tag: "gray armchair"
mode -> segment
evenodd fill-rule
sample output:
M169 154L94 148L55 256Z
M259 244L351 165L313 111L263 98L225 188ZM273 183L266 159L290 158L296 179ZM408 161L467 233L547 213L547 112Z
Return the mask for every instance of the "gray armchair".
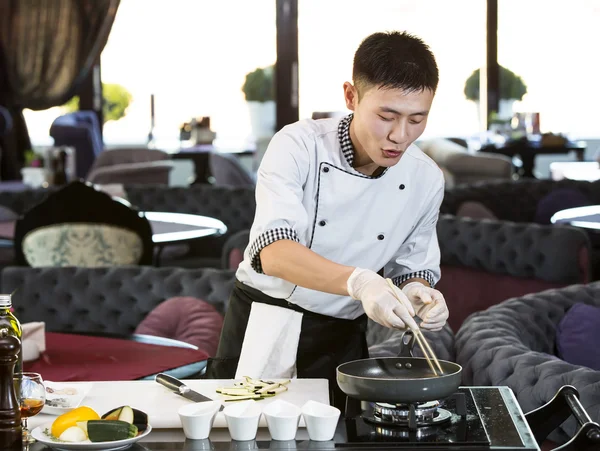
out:
M505 179L512 180L513 170L512 161L508 157L496 154L477 154L469 152L466 148L449 139L438 138L420 141L416 143L421 150L437 163L444 174L447 189L457 185L468 184L484 180Z
M600 306L600 282L584 285L576 285L511 299L492 307L485 311L473 314L465 321L456 336L457 361L463 368L463 385L509 386L514 392L523 411L531 411L550 401L559 388L565 385L572 385L579 391L581 402L593 421L600 422L600 372L584 367L571 364L559 359L555 354L557 327L567 310L576 303L582 303ZM572 417L548 438L561 443L573 436L579 426Z
M159 150L144 148L124 148L122 149L104 150L96 158L86 178L88 182L96 184L123 184L127 183L142 184L157 184L168 185L170 172L174 168L168 153Z
M214 186L221 186L246 187L254 188L255 184L254 176L244 168L236 156L226 153L220 153L212 152L209 156L209 161L210 171L214 179Z

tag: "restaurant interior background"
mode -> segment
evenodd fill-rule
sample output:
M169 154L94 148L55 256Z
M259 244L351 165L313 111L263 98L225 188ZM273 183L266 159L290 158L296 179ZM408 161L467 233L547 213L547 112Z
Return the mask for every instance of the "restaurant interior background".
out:
M363 38L377 30L405 30L423 38L435 54L440 70L440 83L424 135L418 145L442 169L446 183L436 228L442 275L435 288L443 293L451 315L440 331L422 333L442 361L458 363L462 373L451 373L472 396L424 398L417 416L414 400L407 399L402 410L392 409L390 440L404 438L455 450L458 435L464 443L482 442L485 449L551 449L569 439L600 443L600 90L596 49L600 48L600 0L0 0L0 299L5 316L14 307L14 314L29 332L31 355L24 361L23 370L41 374L48 381L83 381L97 383L87 400L102 413L118 404L108 406L101 402L135 403L147 414L153 429L151 440L160 441L178 428L178 441L184 441L178 409L184 401L153 381L158 373L193 381L193 388L218 399L223 395L204 377L209 357L215 357L237 270L250 244L250 229L257 214L255 169L273 132L298 119L346 114L342 90L343 83L351 79L353 53ZM366 334L369 357L397 357L406 349L404 330L389 329L369 319ZM276 395L297 403L331 399L326 385L311 378L290 381L290 391ZM376 448L388 429L364 421L362 402L346 403L345 419L361 426ZM560 414L524 415L558 398ZM247 100L264 100L262 119L269 119L260 131L252 113L257 106ZM576 170L557 180L551 163L569 162ZM336 450L358 438L347 436L331 444ZM43 426L51 414L43 411L31 418ZM578 391L554 397L566 385ZM519 433L529 427L552 434ZM576 413L565 422L567 403ZM411 193L402 180L398 194ZM231 450L228 434L219 442ZM325 220L314 221L313 228L328 225ZM482 70L481 84L473 74Z
M104 138L106 146L147 145L151 116L151 94L155 97L154 147L173 152L180 147L179 133L181 125L195 116L210 116L217 144L227 147L243 146L251 134L248 110L241 87L248 72L274 64L276 57L276 9L274 0L232 0L225 2L202 0L179 0L174 3L161 0L122 0L106 46L101 55L101 82L120 84L132 95L124 118L104 124ZM342 83L351 78L353 52L364 37L373 32L383 30L407 30L423 38L432 48L440 68L440 84L424 137L459 137L477 140L480 129L477 105L464 95L465 80L485 62L486 2L481 0L370 0L298 0L298 81L300 118L309 118L314 111L344 111ZM587 140L586 160L594 160L600 146L599 112L600 94L597 83L597 60L590 55L600 46L600 35L595 31L600 19L600 0L526 0L498 0L498 62L522 78L527 88L525 96L513 105L513 112L540 112L542 132L562 133L570 138ZM63 108L57 107L42 111L24 111L33 146L47 146L53 143L47 132L53 120L65 112ZM171 174L171 184L186 184L193 169L190 160L178 160ZM536 170L542 178L547 178L549 162L574 159L568 155L537 156Z

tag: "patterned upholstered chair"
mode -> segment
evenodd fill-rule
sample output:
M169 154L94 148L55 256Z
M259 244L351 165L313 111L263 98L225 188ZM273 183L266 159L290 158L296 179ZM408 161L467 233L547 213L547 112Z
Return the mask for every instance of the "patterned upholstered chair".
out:
M600 307L600 283L596 282L586 285L575 285L510 299L481 312L471 315L463 324L456 336L457 361L463 368L463 384L483 386L509 386L515 394L523 411L530 411L548 402L562 385L572 385L579 391L582 404L594 422L600 422L600 371L566 362L557 356L557 330L562 319L572 306L579 303ZM579 425L571 418L548 438L560 443L573 436Z
M40 203L28 210L17 221L15 227L15 256L17 264L33 266L82 266L86 267L143 264L152 264L152 232L148 220L124 203L114 200L106 194L96 190L91 186L81 182L73 182L64 188L49 195Z
M135 232L111 225L87 223L62 223L37 228L31 231L24 236L22 243L22 251L28 264L33 267L50 266L76 266L89 267L137 264L141 258L143 250L142 238Z

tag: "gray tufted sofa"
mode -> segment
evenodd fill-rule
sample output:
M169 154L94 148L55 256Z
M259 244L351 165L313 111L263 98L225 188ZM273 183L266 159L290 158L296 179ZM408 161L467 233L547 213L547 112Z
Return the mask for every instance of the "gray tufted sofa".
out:
M566 311L577 302L600 306L600 281L586 285L574 285L508 300L485 311L473 314L464 323L456 335L457 363L463 366L463 383L467 385L507 385L513 390L523 410L527 412L539 407L550 400L562 385L573 385L579 390L582 403L593 421L600 422L600 372L584 367L572 365L555 357L556 328ZM577 428L575 420L571 418L548 438L561 443L573 435Z
M507 180L487 181L455 187L446 191L441 207L441 214L455 214L462 203L466 201L473 201L480 202L492 211L498 219L518 222L533 222L535 217L538 202L545 196L556 189L576 189L585 195L593 203L600 204L600 181L594 182L566 180L555 181L551 180L523 179L517 181Z
M448 215L440 215L437 230L441 253L441 279L436 287L444 294L450 310L449 322L455 332L459 329L464 319L474 312L483 310L508 298L579 283L588 283L591 279L591 266L590 261L591 247L588 236L583 230L566 226L549 226L527 223L515 223L506 221L476 220Z
M44 321L48 331L89 332L119 334L130 334L154 307L168 298L179 296L190 296L202 299L212 304L219 312L224 313L234 281L233 271L210 269L161 268L134 266L102 268L56 267L46 268L8 267L1 272L1 289L5 294L17 290L13 297L14 312L21 322Z
M141 267L95 268L55 267L50 268L6 267L1 274L1 291L7 293L16 292L13 297L15 313L21 322L45 321L47 330L57 332L88 332L118 334L130 334L151 310L166 299L177 296L190 296L202 299L212 304L220 313L224 314L235 279L234 271L203 268L198 269ZM368 343L375 356L393 356L399 353L401 332L387 329L370 321L368 332ZM448 327L442 332L426 333L438 356L445 359L454 359L454 336Z
M253 188L220 187L200 184L187 187L176 187L141 185L126 185L125 190L127 199L140 210L196 214L214 217L224 222L228 229L225 235L218 237L210 237L190 243L190 248L187 253L170 258L167 254L161 260L164 266L199 267L201 266L220 267L223 246L227 239L238 231L251 228L254 217L256 205Z
M20 215L30 208L44 200L51 193L56 191L61 187L52 186L47 188L33 189L28 189L20 191L0 191L0 205L9 209Z

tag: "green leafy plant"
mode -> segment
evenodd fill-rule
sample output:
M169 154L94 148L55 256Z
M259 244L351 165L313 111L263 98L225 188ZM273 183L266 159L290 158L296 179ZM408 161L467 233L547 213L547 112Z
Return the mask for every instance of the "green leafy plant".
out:
M109 120L117 121L126 115L126 111L132 100L132 96L126 88L118 84L102 83L103 101L103 112L104 122L111 121ZM79 96L74 96L62 107L69 112L71 112L79 110Z
M523 96L527 93L527 87L522 78L503 66L499 66L500 70L499 74L500 88L500 99L505 99L522 100ZM465 82L464 94L468 100L477 101L479 100L480 69L476 69Z
M265 68L258 68L246 75L242 90L245 95L246 101L268 102L275 99L274 74L274 66L270 66Z

